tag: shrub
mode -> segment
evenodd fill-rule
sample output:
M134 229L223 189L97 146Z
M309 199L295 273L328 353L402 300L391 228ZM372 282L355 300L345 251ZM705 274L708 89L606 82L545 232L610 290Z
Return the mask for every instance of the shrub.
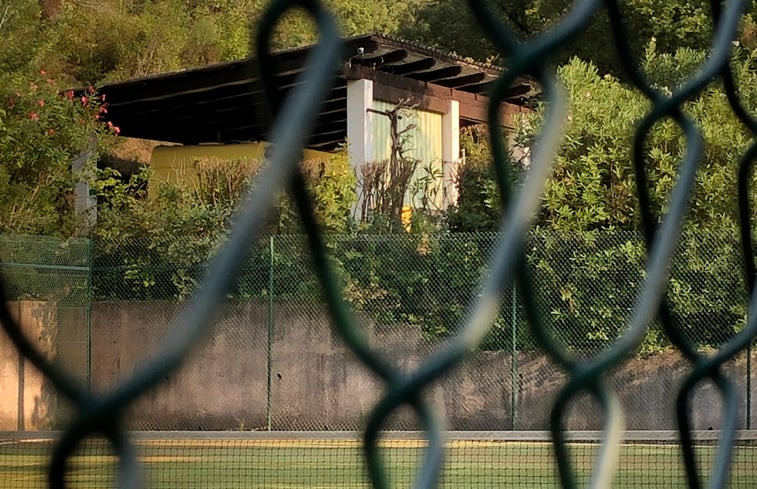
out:
M74 212L73 193L74 185L89 169L85 166L79 175L71 171L74 160L83 156L92 165L99 149L106 143L104 135L117 133L119 129L111 125L106 126L99 121L101 112L107 111L107 106L92 88L75 96L73 90L61 95L56 87L56 82L42 70L33 77L0 75L0 232L68 236L77 232L77 217Z

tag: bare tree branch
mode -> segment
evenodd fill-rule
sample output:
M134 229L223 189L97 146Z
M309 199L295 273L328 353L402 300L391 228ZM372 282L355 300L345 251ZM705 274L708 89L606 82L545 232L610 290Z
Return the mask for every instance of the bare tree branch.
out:
M10 4L5 4L3 9L3 3L5 2L0 2L0 10L2 10L2 16L0 16L0 32L2 31L4 26L8 19L8 15L10 8Z

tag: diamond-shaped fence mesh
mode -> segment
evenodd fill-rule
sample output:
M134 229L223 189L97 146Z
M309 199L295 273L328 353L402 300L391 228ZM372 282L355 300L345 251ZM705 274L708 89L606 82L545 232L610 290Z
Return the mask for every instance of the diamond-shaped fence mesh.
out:
M262 15L254 48L259 67L254 88L268 108L256 116L270 123L271 152L225 240L175 237L162 243L65 241L23 237L2 238L1 383L0 487L78 486L167 487L408 487L578 487L754 487L757 483L751 345L757 332L753 295L755 272L748 180L757 146L746 151L738 169L739 237L681 232L704 147L700 131L682 106L719 78L732 111L754 137L757 123L739 101L729 55L747 1L710 1L714 30L709 54L694 74L671 92L660 92L639 72L619 6L614 0L578 0L550 30L521 40L479 0L466 3L508 67L490 88L487 119L494 127L509 85L523 75L541 85L545 113L525 177L515 189L503 140L491 131L492 158L505 216L497 235L324 237L297 164L333 79L341 44L332 15L316 0L275 0ZM605 9L618 58L630 83L650 101L650 110L633 131L631 161L639 204L640 235L609 232L564 235L531 229L560 139L566 104L548 63L549 55L586 29L601 6ZM287 98L276 83L269 43L278 20L293 8L302 8L313 20L319 36ZM680 128L684 144L664 216L657 216L650 197L646 143L656 123L667 118ZM262 239L266 215L284 188L290 189L306 235Z
M91 306L92 302L91 273L91 244L89 240L73 239L63 242L55 239L30 236L5 236L0 236L0 271L7 285L5 299L10 312L25 328L28 335L34 338L40 349L55 365L85 385L91 380ZM42 430L61 429L69 416L65 398L61 398L53 385L16 351L12 343L4 336L0 338L1 356L3 430Z
M358 361L332 329L303 236L273 236L258 243L243 262L238 279L221 306L212 335L195 348L183 368L162 378L156 389L137 400L126 412L127 428L141 433L137 445L150 487L170 487L181 481L194 488L216 481L236 481L240 487L265 487L288 480L292 487L358 487L367 481L356 435L383 393L380 380ZM175 259L171 249L157 250L144 240L121 243L42 240L38 238L4 236L3 267L9 291L19 290L15 307L36 318L50 359L103 392L122 382L157 348L206 269L204 253L213 253L214 244L192 258ZM567 376L539 347L528 326L518 290L509 289L489 335L465 363L434 385L427 395L446 417L448 463L442 474L442 487L484 487L494 483L558 487L552 452L546 436L552 404ZM477 297L477 277L486 276L497 234L416 235L329 236L326 241L332 266L338 273L343 293L362 321L369 340L400 371L411 372L456 330L465 311ZM526 260L540 278L534 289L539 312L573 353L589 357L617 338L642 283L644 252L640 233L615 231L568 234L539 230L528 236ZM665 487L685 481L676 446L673 390L678 389L690 366L653 324L637 354L608 378L621 400L631 438L621 451L617 483L622 487ZM744 285L738 273L738 251L731 237L694 233L683 235L673 266L672 279L679 291L675 307L687 316L687 333L705 353L716 348L744 324L745 309L739 298ZM49 457L49 435L39 431L61 429L71 415L49 385L35 387L41 376L31 368L19 371L17 354L3 364L3 392L25 387L26 397L5 397L3 431L19 431L0 447L0 461L17 469L0 486L11 488L39 487L44 477L44 463L23 466L23 460ZM417 436L421 425L411 410L400 410L384 423L390 437L383 444L397 483L410 484L425 442ZM601 409L586 395L573 402L564 425L582 439L572 446L579 479L586 483L602 424ZM723 424L721 402L711 385L697 390L692 411L693 429L717 434ZM105 486L115 482L114 458L106 443L93 441L80 448L80 460ZM745 440L736 450L730 487L751 487L757 474L756 449ZM747 381L757 382L742 353L723 368L741 393L740 418L747 424ZM714 442L709 436L699 449L703 460L713 460ZM191 249L192 239L176 239L177 249Z

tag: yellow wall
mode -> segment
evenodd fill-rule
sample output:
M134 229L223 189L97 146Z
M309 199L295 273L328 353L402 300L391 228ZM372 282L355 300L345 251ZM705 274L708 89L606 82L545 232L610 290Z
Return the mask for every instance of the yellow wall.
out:
M416 126L406 133L408 156L420 160L419 164L414 173L411 186L420 179L429 178L428 170L432 171L434 177L427 190L434 206L441 209L443 201L442 183L442 114L416 109L407 110L410 115L399 121L398 127L400 131L412 124ZM391 152L391 127L388 117L372 112L374 132L374 157L376 161L389 159ZM396 104L374 99L373 106L375 110L388 111L395 108ZM414 207L421 207L420 202L411 195L405 195L405 204Z
M158 146L153 150L151 164L152 175L149 184L151 189L160 182L180 182L191 184L196 182L196 172L194 166L194 162L199 159L237 160L253 162L264 162L266 150L271 143L241 143L243 144L182 146ZM304 160L312 159L327 162L334 156L330 153L305 149L304 154Z

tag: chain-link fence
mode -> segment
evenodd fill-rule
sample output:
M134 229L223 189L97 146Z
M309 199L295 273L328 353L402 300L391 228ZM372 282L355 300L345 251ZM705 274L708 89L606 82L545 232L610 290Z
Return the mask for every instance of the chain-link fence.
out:
M7 292L6 298L11 312L24 325L26 334L35 339L41 351L54 361L57 368L67 372L84 385L89 385L91 369L92 243L87 239L73 239L63 242L52 238L2 235L0 239L0 273L6 282ZM2 382L2 421L0 430L41 430L58 428L67 407L54 388L16 349L6 336L0 337L0 378Z
M212 335L195 349L182 368L136 402L127 412L128 428L146 432L136 446L147 466L150 487L167 487L191 477L190 488L218 480L258 488L287 479L292 464L305 464L290 487L359 487L367 481L355 437L383 392L379 381L351 353L333 331L303 236L272 236L258 243L241 266L240 276L222 306ZM24 327L50 359L99 392L108 390L128 377L167 336L169 322L184 308L218 243L176 238L169 247L145 241L119 242L59 241L34 237L3 236L2 266L11 299ZM552 449L542 431L548 429L550 408L566 375L539 349L526 322L519 290L506 291L494 327L478 351L454 372L436 383L427 395L447 419L449 463L442 476L444 487L485 487L497 482L556 486ZM475 296L498 236L492 234L329 236L327 245L345 297L363 320L369 340L399 371L411 371L452 334ZM643 279L644 248L639 233L611 231L576 234L536 231L528 241L527 261L536 278L535 299L556 335L577 355L593 354L618 336ZM610 376L637 439L625 447L618 478L621 487L668 487L684 477L670 434L676 428L672 390L682 383L688 365L654 325L637 355ZM737 241L727 234L685 234L673 264L674 309L701 350L710 351L738 331L745 322L744 286L738 273ZM40 486L51 444L40 431L62 429L70 419L68 407L3 337L2 390L4 394L2 428L9 443L0 446L0 464L10 476L0 486L19 489ZM414 432L422 428L411 410L400 410L387 421L386 450L401 483L410 482L424 445ZM574 447L583 481L595 456L602 415L588 397L576 401L564 425L584 440ZM114 480L115 472L107 445L91 441L82 448L71 478L93 473L103 484ZM725 370L740 391L742 427L749 428L756 418L750 403L755 378L745 354L732 359ZM719 430L723 421L718 398L710 386L697 390L692 419L696 430ZM730 486L749 487L757 474L757 460L749 441L737 449ZM711 436L700 449L704 461L714 457ZM193 461L195 469L182 472L181 461ZM638 471L638 465L659 467L659 472Z
M24 313L24 298L0 291L12 303L0 303L0 322L17 351L16 380L28 361L41 371L39 392L26 396L27 379L11 384L20 397L33 399L35 424L50 410L48 382L76 411L48 458L49 438L40 444L2 443L4 482L34 485L44 467L52 488L76 482L90 488L100 465L116 467L121 487L140 486L139 460L149 465L146 474L157 487L242 484L246 473L229 454L251 455L242 445L200 439L188 445L192 453L156 450L173 442L157 439L147 452L123 428L168 420L176 424L206 422L224 424L205 404L218 405L231 378L255 378L261 364L244 371L243 361L226 367L228 345L258 358L244 349L265 317L265 427L289 418L294 426L314 426L302 403L315 377L333 387L359 370L343 360L335 371L326 360L346 353L327 349L327 333L317 333L320 314L304 264L295 252L277 273L289 272L291 281L276 294L276 242L267 283L239 283L237 272L248 270L241 258L260 235L277 193L288 186L293 194L334 331L368 370L378 400L366 417L362 444L369 481L378 489L388 488L395 477L407 482L418 460L417 487L492 485L514 478L518 486L558 480L569 489L587 481L593 486L641 487L654 478L658 486L721 487L755 487L754 446L738 442L737 425L751 419L751 381L739 365L749 365L757 321L751 313L743 329L731 321L745 310L732 304L727 270L711 276L726 248L695 269L691 261L674 257L698 252L697 240L678 239L704 151L701 131L684 106L716 78L721 82L732 111L754 137L757 124L740 99L729 59L748 1L710 1L713 30L709 53L689 78L668 92L649 82L638 67L620 5L615 1L581 0L548 30L522 39L481 1L466 2L477 23L509 66L490 87L487 119L492 127L500 121L500 105L513 81L526 75L541 85L546 110L525 180L515 189L503 139L491 136L492 158L505 217L491 262L491 271L457 333L443 320L418 316L465 304L464 294L437 305L423 291L446 282L456 291L455 275L437 275L428 283L377 259L375 268L356 260L359 274L338 260L338 243L325 244L297 164L333 79L341 43L333 17L318 1L276 0L262 14L254 47L259 70L251 84L264 101L258 115L274 144L266 166L244 202L227 243L212 263L193 302L178 307L171 298L188 296L204 269L194 257L213 244L177 242L154 246L128 263L112 262L108 287L93 280L105 268L95 261L91 291L109 294L111 312L101 315L90 301L87 375L93 391L45 359L58 357L54 336L40 327L46 317L62 317L51 299ZM631 159L647 256L641 291L633 279L602 289L620 276L587 256L573 256L569 267L559 268L550 253L545 260L523 249L561 138L566 105L548 63L551 55L591 26L603 6L620 64L630 83L650 101L649 110L633 131ZM510 425L544 418L540 402L529 405L525 382L535 377L539 399L554 396L548 420L552 443L535 448L530 439L514 444L515 452L505 455L501 437L484 438L473 459L443 458L443 422L430 401L447 409L450 418L472 419L483 402L465 376L489 368L486 356L506 354L498 334L489 334L492 321L506 334L510 317L511 356L493 360L507 375L483 391L501 387L506 399L494 399L501 412L491 411L487 422L498 423L510 413ZM301 475L306 486L353 487L354 456L343 457L351 442L318 444L333 456L318 458L322 451L260 451L258 474L279 474L256 486L297 487ZM674 450L623 444L623 408L632 411L645 392L662 392L675 399L676 421L686 478ZM312 19L320 37L288 94L278 85L270 46L277 22L293 8L302 8ZM669 117L683 133L684 146L662 218L651 203L647 143L657 123ZM740 157L738 202L747 294L755 290L749 179L757 149L754 144ZM602 420L598 451L587 450L564 432L588 412L580 395L592 396ZM339 421L364 410L359 387L345 388L347 399L315 409L340 411ZM286 351L287 328L276 303L285 299L288 304L302 303L288 329L309 346ZM383 440L384 427L410 426L418 416L421 439ZM130 315L116 304L128 290L144 300ZM410 241L420 257L437 257L432 251L443 240ZM410 277L399 289L418 299L407 306L385 278ZM679 388L674 350L687 359L688 370ZM509 317L496 312L503 295L516 298ZM648 327L656 317L674 348L666 354L666 341ZM159 342L153 338L177 308L182 311ZM253 389L237 414L260 403L259 388ZM341 298L344 292L368 325L366 332ZM717 440L693 430L696 426L722 427ZM108 441L95 457L82 457L80 451L99 446L96 434ZM638 422L665 418L653 401L648 415L639 415ZM445 402L444 382L461 391L453 402ZM445 345L424 358L424 348L446 337ZM215 335L205 335L220 310L220 323ZM165 249L173 249L173 262L159 259ZM550 362L558 363L565 377L553 374ZM669 379L650 388L649 376ZM266 447L266 439L258 437L249 447ZM234 323L247 332L244 340L231 328ZM525 347L536 341L547 356ZM242 305L262 301L263 307L244 310ZM528 316L528 333L520 325L520 314ZM108 322L106 332L98 332L99 317ZM33 265L19 280L41 272ZM109 348L124 348L124 354L101 353ZM264 251L248 260L264 264ZM166 479L165 463L177 469ZM636 298L629 311L625 292ZM172 277L170 264L183 264ZM670 355L659 373L660 356ZM64 298L76 287L61 287ZM690 271L708 280L690 280ZM640 347L646 357L631 358ZM568 245L580 249L583 238ZM143 268L157 257L156 268ZM162 304L158 293L169 290ZM627 327L615 326L627 316Z
M240 276L222 306L212 335L195 349L183 367L132 405L126 414L129 429L147 432L137 446L147 466L150 487L168 487L188 477L197 488L205 482L223 480L254 487L283 482L292 464L306 464L291 487L308 487L320 483L334 487L358 487L366 481L355 437L383 392L379 381L351 353L333 331L303 236L272 236L260 242L241 265ZM178 237L168 246L145 241L117 242L59 241L35 237L3 236L2 265L14 311L48 358L98 391L106 391L129 377L166 336L171 319L184 309L218 243ZM442 474L444 487L484 487L496 482L555 486L557 479L548 438L540 431L548 429L550 408L566 375L538 348L526 320L519 290L507 290L493 328L477 353L429 390L428 396L445 415L452 440L448 442L450 466ZM494 248L496 234L329 236L327 247L345 296L362 319L368 339L399 371L412 371L452 334L473 300ZM639 233L607 231L578 234L535 231L528 240L527 261L535 277L534 299L555 333L577 355L591 355L616 339L640 288L645 257ZM676 425L671 391L682 383L688 365L654 324L637 355L609 377L622 402L635 442L625 447L618 478L621 487L668 487L685 477L670 436ZM702 351L710 351L743 327L746 310L735 239L728 234L685 234L673 264L674 310ZM62 429L70 420L70 411L52 389L3 337L2 387L4 394L2 428L9 443L0 446L0 464L9 476L0 488L40 487L51 444L40 431ZM386 449L400 480L410 482L424 445L414 432L422 428L411 410L399 410L383 427L390 431ZM584 440L574 447L582 480L595 459L602 414L589 398L576 400L564 425ZM737 385L742 401L740 416L744 429L754 424L754 375L744 353L727 364L725 373ZM109 449L100 442L89 442L78 452L83 469L72 469L73 479L89 472L106 484L116 476ZM697 390L692 417L694 429L719 431L723 421L718 399L711 386ZM757 459L748 440L736 452L730 487L750 487L757 475ZM710 436L699 449L704 461L715 457ZM199 468L183 472L177 461L190 460ZM659 467L659 472L638 471L638 465Z
M381 386L334 335L303 239L298 236L272 236L255 248L241 266L240 277L222 307L214 335L200 346L181 371L166 377L159 388L141 399L130 411L132 428L139 430L357 430L377 400ZM145 242L93 243L83 240L60 243L53 240L3 236L3 272L9 282L9 298L35 319L31 326L44 336L48 353L65 368L97 389L107 389L132 373L146 352L163 340L169 325L206 271L203 265L216 246L209 244L203 252L178 260L170 246L160 249ZM345 297L364 320L370 341L401 370L411 370L452 333L477 295L477 286L493 251L496 234L331 236L328 243L333 266L340 278ZM534 231L527 245L527 260L536 278L534 299L554 332L576 355L593 354L618 338L642 282L644 253L640 234L628 232L561 233ZM432 396L446 412L450 430L547 430L550 405L565 376L537 347L522 309L518 289L506 292L493 329L471 360L432 388ZM672 267L673 310L702 352L716 348L743 327L746 317L745 287L740 275L736 240L727 234L684 234ZM614 373L612 379L625 407L629 430L671 430L676 428L669 390L680 382L687 365L655 324L649 331L637 356ZM727 372L740 389L742 426L750 429L755 420L751 366L745 353L728 363ZM18 407L7 401L3 430L60 428L62 420L53 408L31 424L17 413L30 410L29 401L17 395ZM722 420L712 391L700 389L693 417L697 429L718 429ZM577 403L565 428L577 430L598 430L602 417L588 401ZM4 362L4 378L28 384L15 353ZM408 412L393 417L388 429L418 430L418 421ZM193 240L174 239L176 250L193 249Z

